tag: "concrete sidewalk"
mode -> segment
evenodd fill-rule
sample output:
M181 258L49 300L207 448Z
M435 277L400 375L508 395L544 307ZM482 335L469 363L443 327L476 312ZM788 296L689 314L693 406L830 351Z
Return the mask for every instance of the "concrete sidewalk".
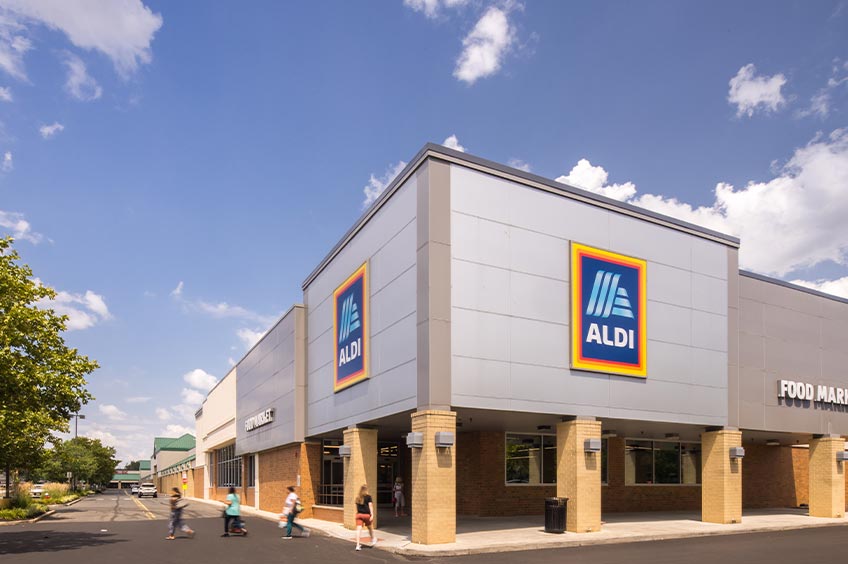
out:
M608 544L662 540L707 536L777 531L827 526L848 526L848 518L833 519L809 517L804 509L745 510L741 524L723 525L700 522L700 512L625 513L605 515L601 532L594 533L575 533L553 534L544 532L543 516L522 516L490 518L458 517L456 543L423 546L410 541L411 524L409 516L396 518L387 509L379 513L380 523L377 548L408 556L449 556ZM298 519L298 523L313 530L353 543L355 539L355 531L347 530L341 524L315 519ZM244 515L253 515L274 521L279 521L279 514L242 507ZM371 542L366 529L363 533L363 543ZM222 506L220 502L207 502Z

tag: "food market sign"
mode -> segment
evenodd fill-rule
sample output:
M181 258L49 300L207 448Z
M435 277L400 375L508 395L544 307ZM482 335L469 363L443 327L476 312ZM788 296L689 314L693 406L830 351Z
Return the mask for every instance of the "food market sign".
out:
M778 380L778 398L783 399L789 399L805 401L812 401L821 404L843 405L844 406L848 405L848 389L838 387L823 385L815 385L800 381L782 380Z
M270 408L248 418L245 421L245 431L248 432L265 425L272 423L274 420L274 408Z

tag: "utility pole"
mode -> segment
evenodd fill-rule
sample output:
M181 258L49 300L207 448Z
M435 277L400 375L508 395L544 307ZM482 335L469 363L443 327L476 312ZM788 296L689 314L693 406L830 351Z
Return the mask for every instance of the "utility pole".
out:
M85 415L77 413L72 415L75 420L75 430L74 439L78 438L78 423L79 419L85 419ZM76 476L74 472L72 475L72 485L73 491L76 491Z

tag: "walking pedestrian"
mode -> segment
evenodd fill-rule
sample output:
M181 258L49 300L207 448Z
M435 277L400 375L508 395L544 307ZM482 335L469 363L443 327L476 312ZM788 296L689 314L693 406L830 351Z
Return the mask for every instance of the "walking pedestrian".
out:
M367 485L362 485L358 495L355 500L356 508L356 513L355 517L357 526L356 545L355 551L361 550L361 534L363 526L367 527L370 534L372 548L377 544L377 539L374 532L372 523L375 514L373 500L369 494Z
M235 488L231 486L225 499L227 506L223 512L224 522L224 534L220 535L223 537L229 537L230 521L234 521L235 525L240 522L240 501L239 497L236 493Z
M402 478L398 475L393 486L393 503L396 517L398 517L400 511L400 516L405 516L405 505L404 486Z
M178 526L189 538L193 538L195 532L183 521L182 512L186 505L179 503L182 497L178 488L174 487L170 496L170 511L169 528L167 540L171 540L175 539L175 532Z
M302 510L302 506L300 498L295 492L295 486L287 486L288 493L289 492L285 500L280 526L283 526L283 520L285 520L285 526L286 530L285 534L282 538L286 540L292 539L293 526L300 530L300 536L306 537L310 537L310 530L295 522L296 517Z

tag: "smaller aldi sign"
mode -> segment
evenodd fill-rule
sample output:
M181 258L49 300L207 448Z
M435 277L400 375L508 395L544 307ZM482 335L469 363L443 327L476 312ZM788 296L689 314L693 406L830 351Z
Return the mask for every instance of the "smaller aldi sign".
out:
M336 289L333 296L334 370L334 391L339 391L368 378L368 308L367 261Z
M641 377L647 376L646 261L572 242L571 253L572 290L571 311L572 333L572 350L571 367L577 369Z

